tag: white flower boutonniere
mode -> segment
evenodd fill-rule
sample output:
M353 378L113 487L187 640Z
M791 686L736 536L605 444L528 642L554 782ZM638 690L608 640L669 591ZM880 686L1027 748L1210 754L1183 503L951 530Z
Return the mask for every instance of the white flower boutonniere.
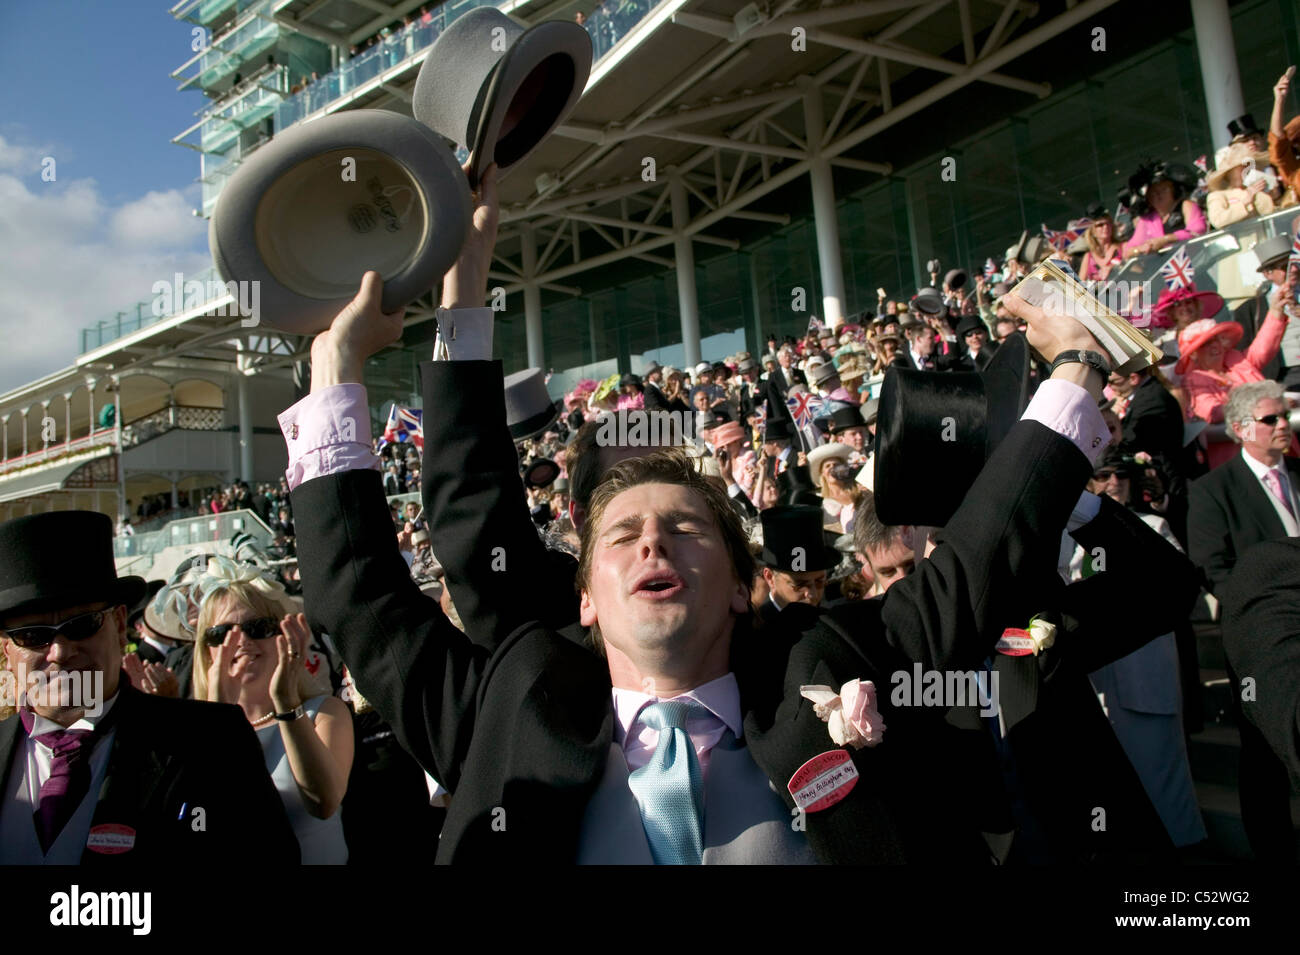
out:
M1056 625L1035 616L1030 621L1026 629L1007 628L994 648L1000 653L1013 656L1037 655L1043 650L1050 648L1055 643Z

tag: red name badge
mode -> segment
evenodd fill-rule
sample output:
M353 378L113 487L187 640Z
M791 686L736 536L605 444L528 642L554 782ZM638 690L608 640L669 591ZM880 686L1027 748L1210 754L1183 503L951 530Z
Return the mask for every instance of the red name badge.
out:
M815 756L800 767L792 777L787 787L799 809L805 812L813 812L826 809L844 799L857 784L859 776L850 754L846 750L836 749Z
M1036 645L1034 640L1026 630L1021 629L1007 628L995 646L996 652L1012 656L1021 656L1034 654Z
M104 854L121 854L129 851L134 847L136 832L133 828L120 824L102 824L91 829L87 841L87 849L93 852Z

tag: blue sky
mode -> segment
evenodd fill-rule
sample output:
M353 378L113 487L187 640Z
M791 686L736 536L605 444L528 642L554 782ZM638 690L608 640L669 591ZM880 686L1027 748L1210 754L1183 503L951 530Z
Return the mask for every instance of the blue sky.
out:
M206 99L197 91L176 92L177 81L168 76L190 57L191 25L170 17L168 0L0 0L0 132L9 140L52 147L61 178L94 177L106 202L128 201L152 189L185 189L199 173L198 154L169 141L189 126ZM30 173L32 183L40 182L39 167Z
M177 272L196 273L209 266L205 221L191 214L200 203L198 154L170 142L195 121L194 112L206 102L201 92L178 92L170 73L191 57L191 26L170 17L168 0L0 0L0 288L5 288L6 306L0 313L0 394L73 363L79 350L80 330L152 296L152 284ZM44 158L55 159L55 181L41 179Z

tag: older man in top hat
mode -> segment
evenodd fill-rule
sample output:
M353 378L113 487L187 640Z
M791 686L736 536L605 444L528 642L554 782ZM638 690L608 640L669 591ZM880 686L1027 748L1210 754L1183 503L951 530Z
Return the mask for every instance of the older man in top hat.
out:
M0 693L18 695L19 717L0 724L0 864L106 864L113 863L186 864L247 862L255 856L268 864L298 861L298 847L252 729L237 707L150 696L133 689L121 671L128 611L144 595L144 580L116 575L111 548L112 524L108 517L94 512L64 511L22 517L0 524L0 641L6 668L0 672ZM82 558L75 573L68 572L65 542L76 541Z

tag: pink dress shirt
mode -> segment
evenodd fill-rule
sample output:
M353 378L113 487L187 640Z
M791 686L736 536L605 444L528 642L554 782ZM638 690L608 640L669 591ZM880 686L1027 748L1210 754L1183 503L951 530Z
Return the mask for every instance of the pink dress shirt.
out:
M693 742L703 775L707 774L711 751L729 728L737 740L743 738L743 720L738 686L734 674L730 673L670 699L691 699L710 711L705 715L687 720L687 732ZM655 696L630 689L614 687L612 692L616 719L614 741L622 747L630 772L647 765L656 750L660 733L642 722L640 717L645 708L659 699Z

